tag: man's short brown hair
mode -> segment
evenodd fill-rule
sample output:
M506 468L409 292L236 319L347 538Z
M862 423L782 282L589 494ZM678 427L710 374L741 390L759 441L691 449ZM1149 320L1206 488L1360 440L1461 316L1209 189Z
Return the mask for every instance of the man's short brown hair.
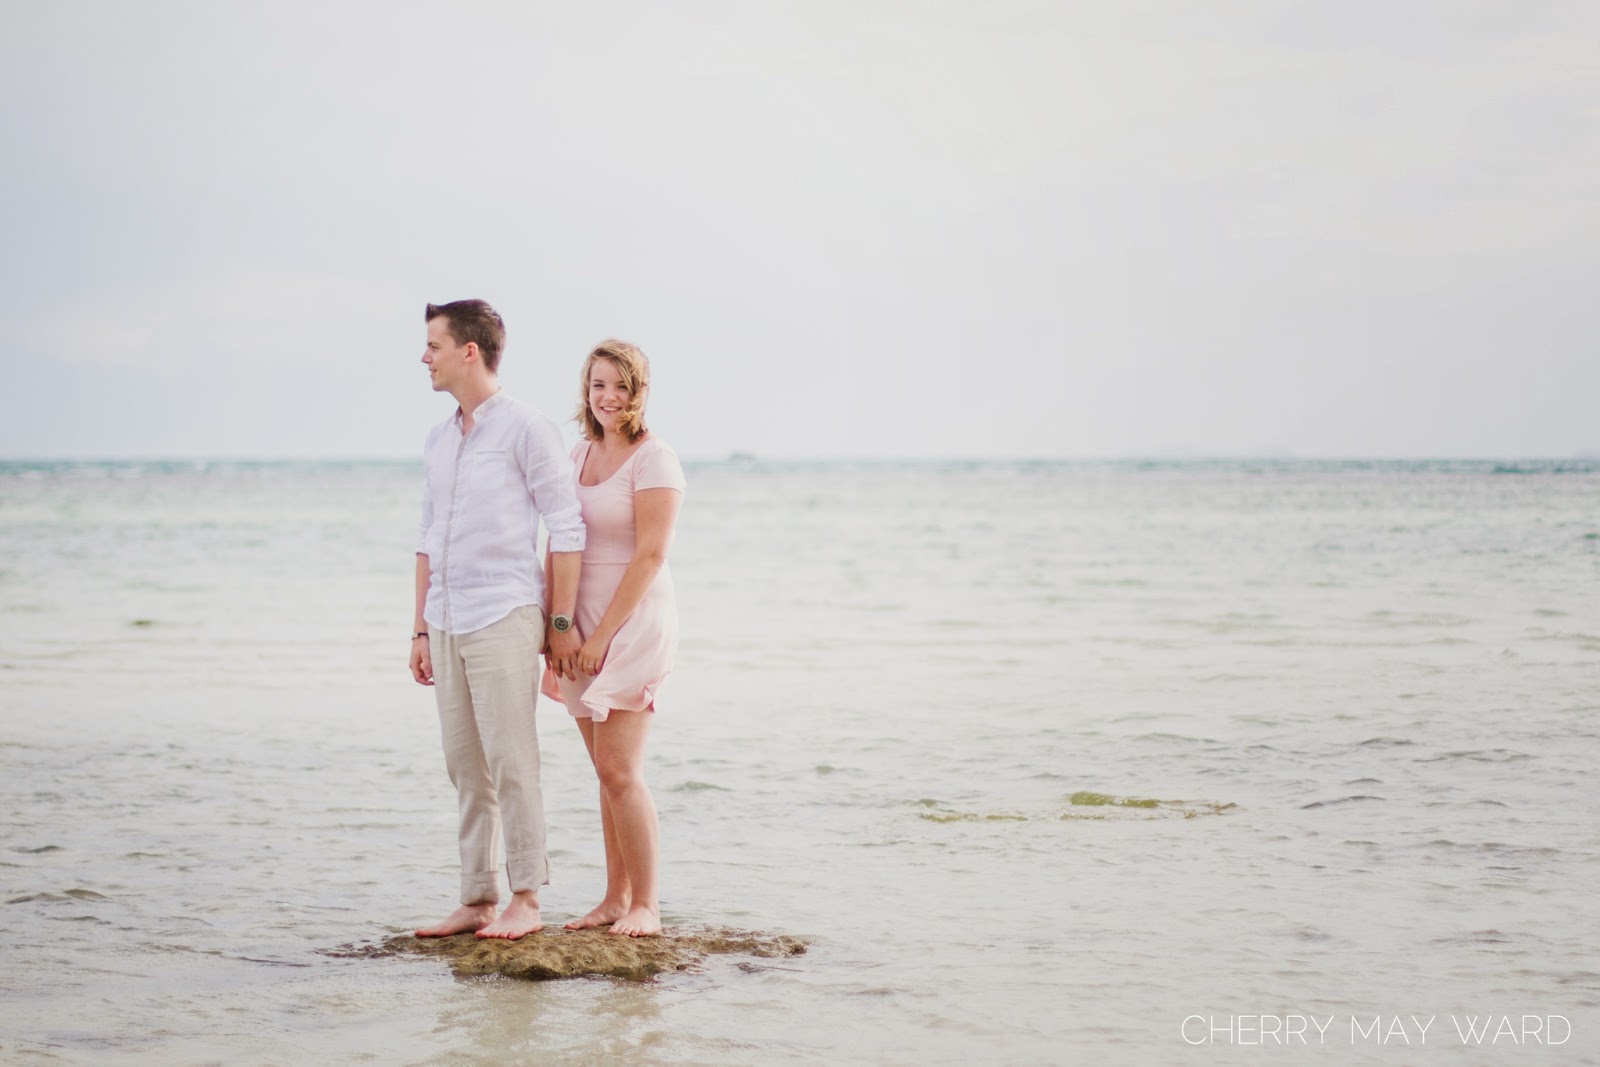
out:
M448 335L459 345L476 344L485 367L491 374L496 373L505 342L506 332L502 318L486 301L479 299L466 299L438 305L429 303L426 307L425 321L430 322L436 318L445 318Z

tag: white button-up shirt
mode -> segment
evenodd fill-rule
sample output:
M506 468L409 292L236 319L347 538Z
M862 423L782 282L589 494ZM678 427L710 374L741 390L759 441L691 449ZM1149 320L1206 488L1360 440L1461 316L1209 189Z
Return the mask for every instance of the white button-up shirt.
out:
M538 525L543 516L552 552L581 551L585 544L585 532L576 495L574 470L557 426L548 416L515 400L500 390L474 411L474 428L463 434L461 410L431 430L424 451L424 486L418 552L427 555L432 575L423 610L428 625L455 634L469 633L501 620L521 605L545 605L544 572L537 550Z

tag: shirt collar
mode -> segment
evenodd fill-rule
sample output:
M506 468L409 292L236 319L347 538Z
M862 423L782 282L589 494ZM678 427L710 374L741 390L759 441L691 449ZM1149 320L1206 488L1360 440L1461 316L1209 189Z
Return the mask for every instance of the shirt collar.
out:
M474 414L475 425L481 423L484 417L500 406L508 399L504 389L500 388L476 408ZM461 427L463 419L463 410L459 406L453 418L458 429Z

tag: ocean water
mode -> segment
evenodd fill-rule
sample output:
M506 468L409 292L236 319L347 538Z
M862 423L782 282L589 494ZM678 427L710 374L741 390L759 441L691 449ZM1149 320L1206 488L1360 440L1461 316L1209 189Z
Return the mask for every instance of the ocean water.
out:
M695 466L672 557L685 643L653 733L649 769L662 819L665 920L805 936L808 953L784 961L726 958L652 983L459 979L429 959L333 959L325 950L405 931L454 905L454 802L439 752L432 696L406 673L418 473L411 464L8 464L0 466L0 1055L5 1064L408 1063L1600 1063L1600 462L721 464ZM554 924L588 910L604 884L594 788L578 734L559 706L540 703L553 872L544 914Z

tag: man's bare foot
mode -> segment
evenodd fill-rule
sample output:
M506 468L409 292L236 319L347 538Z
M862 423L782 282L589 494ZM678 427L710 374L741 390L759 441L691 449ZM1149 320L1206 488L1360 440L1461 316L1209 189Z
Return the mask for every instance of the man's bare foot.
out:
M416 937L443 937L465 932L480 930L492 922L495 916L495 908L493 904L476 904L460 906L442 921L432 926L419 928L415 932Z
M637 937L654 936L660 934L662 927L658 913L643 905L632 907L624 916L613 922L610 934Z
M611 924L625 916L629 910L629 903L625 901L617 902L608 899L603 901L583 917L571 921L565 924L565 928L571 930L589 929Z
M477 937L483 939L495 938L515 940L542 929L538 899L532 891L521 891L513 894L511 901L498 918L477 931Z

